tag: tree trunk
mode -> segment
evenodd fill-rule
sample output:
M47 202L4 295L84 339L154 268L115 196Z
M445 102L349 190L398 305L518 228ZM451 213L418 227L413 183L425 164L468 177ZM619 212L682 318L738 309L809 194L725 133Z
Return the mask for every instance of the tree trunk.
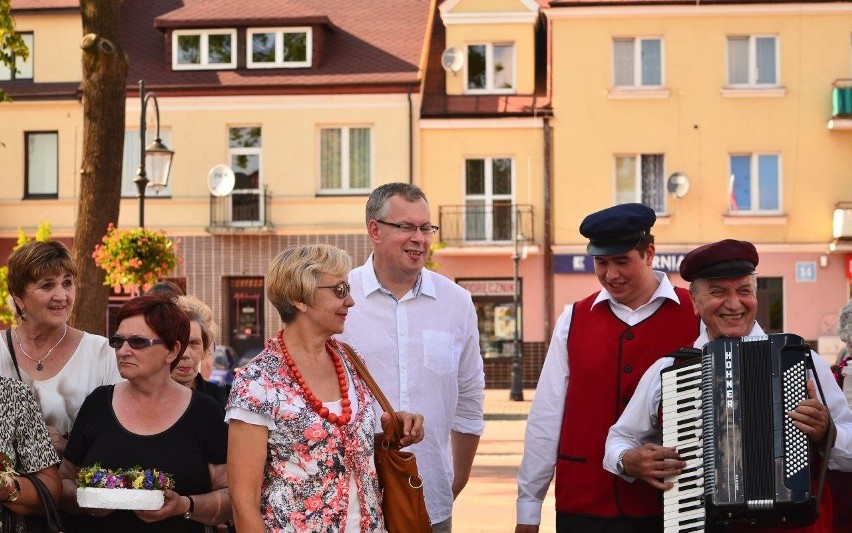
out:
M106 313L110 288L103 284L104 272L95 265L92 256L94 248L105 234L109 223L118 221L121 193L121 184L125 122L126 81L128 61L119 43L121 1L80 0L84 38L82 46L84 135L77 219L73 244L73 251L79 275L76 301L71 320L73 327L96 334L105 335Z

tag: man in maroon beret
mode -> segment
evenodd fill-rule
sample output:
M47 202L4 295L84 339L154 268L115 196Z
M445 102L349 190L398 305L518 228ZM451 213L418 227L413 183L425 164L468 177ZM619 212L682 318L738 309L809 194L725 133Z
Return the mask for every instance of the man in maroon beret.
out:
M697 248L687 254L680 266L681 277L690 283L690 296L693 306L706 328L693 344L696 349L719 337L761 336L765 333L755 319L758 304L755 269L759 262L758 252L750 242L727 239ZM679 474L684 465L675 449L662 446L662 429L658 417L661 394L661 370L673 364L674 358L663 357L646 371L627 407L615 425L609 429L603 467L627 480L639 479L658 489L669 490L674 484L665 482L664 478ZM814 366L824 390L827 407L818 400L815 385L811 379L807 385L808 397L788 414L799 428L817 445L823 444L832 418L837 430L837 436L829 460L829 469L852 470L852 414L842 392L833 380L830 369L823 359L813 353ZM831 512L821 508L821 515L812 527L783 530L813 533L830 531ZM738 524L732 531L772 531ZM615 466L617 458L621 459L620 469ZM823 502L830 498L823 494Z
M601 465L607 432L628 402L643 372L662 355L691 342L700 331L687 290L673 287L665 273L651 269L656 248L651 230L657 217L653 209L642 204L630 203L613 206L586 216L578 230L588 239L587 252L593 257L595 273L602 288L565 309L556 323L527 421L523 459L517 476L518 488L516 533L533 533L539 530L542 502L555 475L556 533L653 533L662 532L662 511L658 491L644 484L627 482L605 471Z

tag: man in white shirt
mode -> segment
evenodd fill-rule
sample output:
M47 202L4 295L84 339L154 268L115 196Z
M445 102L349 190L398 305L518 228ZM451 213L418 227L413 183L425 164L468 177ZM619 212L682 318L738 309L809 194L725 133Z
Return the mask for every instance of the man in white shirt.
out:
M655 247L651 229L657 219L654 210L640 203L617 205L588 215L580 226L580 233L590 240L586 250L594 258L595 272L603 289L567 307L556 323L528 418L523 457L518 476L517 533L532 533L539 530L542 503L554 474L556 478L556 533L649 533L662 531L662 513L657 490L625 482L601 468L606 431L619 417L645 369L659 357L692 342L699 330L686 289L674 288L664 273L652 270Z
M736 337L765 335L755 318L757 309L756 278L755 269L760 259L755 248L750 242L728 239L700 247L687 254L680 266L681 277L690 283L690 295L694 308L707 328L692 345L697 348L718 337ZM639 479L658 489L667 490L673 487L663 479L678 474L685 465L675 449L662 446L662 429L657 418L661 394L661 370L673 364L674 358L664 357L646 371L622 416L609 430L603 464L604 468L628 481ZM832 419L836 428L836 439L829 458L829 469L852 470L852 414L826 363L814 353L813 362L825 395L827 407L817 399L816 388L812 380L807 381L808 398L789 414L796 426L818 445L822 445ZM792 530L803 532L830 531L831 513L823 512L815 526ZM750 526L742 526L735 531L761 531Z
M419 471L424 481L425 500L434 532L450 532L453 501L467 483L484 424L484 377L476 313L469 293L450 280L424 268L429 253L431 237L439 229L431 223L429 207L423 191L411 184L391 183L376 188L369 197L366 207L367 232L373 245L373 252L365 264L350 271L349 280L355 305L349 312L341 339L355 347L365 358L370 371L395 409L424 414L425 439L409 448L416 454Z

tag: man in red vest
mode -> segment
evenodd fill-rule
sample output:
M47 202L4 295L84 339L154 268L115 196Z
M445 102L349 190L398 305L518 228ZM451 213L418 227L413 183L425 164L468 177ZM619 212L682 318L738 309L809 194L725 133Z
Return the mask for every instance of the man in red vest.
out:
M698 247L687 254L680 266L681 277L690 283L690 296L696 312L707 327L692 345L701 349L708 341L721 337L762 336L764 332L756 321L758 303L755 270L760 258L753 244L745 241L728 239ZM634 395L621 417L608 433L604 463L606 469L629 480L644 480L633 484L668 490L674 485L663 479L679 474L684 465L674 448L662 447L662 430L658 412L661 395L661 370L673 364L673 357L664 357L648 369L637 387ZM823 444L833 419L837 433L827 466L832 469L852 471L852 413L842 392L834 381L829 367L820 356L812 352L814 365L825 394L827 407L817 399L816 387L811 379L807 383L808 398L787 414L801 430L820 448ZM804 528L783 530L804 533L830 533L832 517L830 499L826 490L822 498L819 517L814 525ZM726 526L725 532L777 531L742 523Z
M585 217L579 232L590 240L586 250L594 259L594 268L602 289L566 308L556 324L528 418L523 458L518 475L517 533L538 532L541 516L541 506L555 472L556 482L557 533L648 533L662 531L659 491L647 485L628 482L602 469L605 435L629 401L641 375L660 356L692 343L699 331L687 290L674 288L664 273L651 269L656 247L650 231L657 217L651 208L636 203L613 206Z

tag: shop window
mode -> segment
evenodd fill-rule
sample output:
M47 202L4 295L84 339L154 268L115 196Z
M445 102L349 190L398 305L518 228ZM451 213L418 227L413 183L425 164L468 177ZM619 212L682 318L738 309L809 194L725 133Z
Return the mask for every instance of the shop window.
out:
M784 320L783 311L784 307L783 286L783 278L779 277L761 277L757 279L757 290L758 306L756 319L766 333L780 333L784 332Z
M514 281L510 279L473 279L471 280L457 280L458 284L471 293L478 320L481 353L484 358L514 357L515 318L514 295ZM519 308L517 315L519 320L517 324L518 342L522 342L522 325L520 321L523 311ZM519 301L523 292L519 292Z

